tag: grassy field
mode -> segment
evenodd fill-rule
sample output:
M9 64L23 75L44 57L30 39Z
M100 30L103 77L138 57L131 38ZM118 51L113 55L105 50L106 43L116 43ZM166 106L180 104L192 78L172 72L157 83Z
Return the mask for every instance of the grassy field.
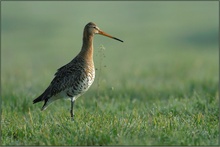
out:
M9 2L3 1L1 5L2 16L1 41L1 145L8 145L218 145L219 133L219 74L218 27L219 18L218 2L89 2ZM94 58L96 69L96 79L89 91L79 98L75 104L75 122L70 122L70 101L60 100L55 102L43 112L39 111L43 103L33 105L32 100L41 94L49 84L58 68L71 60L79 51L81 47L82 33L84 25L93 20L102 30L126 42L122 43L97 35L94 41Z

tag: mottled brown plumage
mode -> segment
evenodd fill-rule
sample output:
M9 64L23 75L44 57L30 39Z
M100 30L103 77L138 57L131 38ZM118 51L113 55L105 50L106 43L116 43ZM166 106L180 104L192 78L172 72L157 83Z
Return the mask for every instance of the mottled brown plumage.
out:
M99 29L94 23L90 22L85 26L83 34L83 43L82 48L78 55L71 61L67 64L58 69L56 73L54 78L46 90L37 98L33 100L33 103L38 103L36 102L44 101L44 104L41 110L45 110L49 104L58 99L66 98L71 100L71 108L70 112L72 120L74 120L73 107L75 100L81 95L89 89L89 88L92 84L95 78L95 70L93 60L93 40L94 34L100 34L120 41L123 42L122 40L118 39L107 34Z

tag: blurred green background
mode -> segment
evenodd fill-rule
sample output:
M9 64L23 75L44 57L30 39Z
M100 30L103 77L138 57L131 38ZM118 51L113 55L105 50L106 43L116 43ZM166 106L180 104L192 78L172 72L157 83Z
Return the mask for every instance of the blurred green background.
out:
M154 81L149 80L150 73L155 73L154 78L160 77L157 73L166 74L170 66L175 71L170 71L173 79L173 74L182 72L182 77L177 77L176 82L180 79L188 78L187 74L191 73L190 69L194 69L192 75L196 78L203 75L208 75L204 72L212 73L213 79L218 80L218 2L153 2L149 1L143 2L108 2L80 2L76 1L54 2L39 2L35 1L23 2L8 2L4 1L2 4L2 51L1 58L3 90L6 82L22 79L17 88L26 83L26 87L33 88L35 87L36 82L45 87L49 84L56 69L70 61L81 50L83 28L88 22L93 21L103 30L108 33L125 41L126 42L122 43L99 35L95 35L94 44L95 51L94 57L96 68L103 66L101 75L97 72L97 76L101 76L103 79L102 87L108 86L118 88L134 87L134 85L144 87L154 86ZM100 47L102 44L105 48L104 52L100 53ZM101 54L104 54L105 58L103 59ZM182 69L182 65L187 67Z
M2 81L5 81L6 75L16 79L20 74L33 76L30 80L42 80L42 76L46 76L50 77L54 73L56 69L70 61L79 52L82 42L82 34L84 26L90 21L94 22L103 30L108 33L125 41L123 44L119 42L99 35L95 36L94 46L95 50L94 60L98 67L100 55L97 52L102 44L106 49L104 52L106 58L102 61L107 67L103 71L108 73L101 75L108 78L108 83L112 86L117 86L116 81L118 81L120 76L126 74L130 75L131 79L138 76L139 72L152 70L155 65L159 65L164 68L171 63L178 68L179 62L194 62L200 66L206 66L205 58L201 59L202 56L210 56L217 68L218 56L218 2L153 2L149 1L143 2L112 2L108 1L104 2L81 2L77 1L53 2L39 2L35 1L23 2L8 2L4 1L2 4L2 52L1 56L2 76ZM46 78L47 83L52 79ZM193 61L186 61L191 59L194 55Z
M121 93L131 93L135 97L147 100L155 97L145 99L145 95L151 93L163 93L165 90L167 95L172 95L174 90L177 89L183 94L189 89L193 91L192 81L211 81L217 84L218 78L218 2L153 2L149 1L143 2L102 2L98 1L90 2L69 1L61 2L39 2L35 1L17 2L8 2L4 1L2 4L2 35L1 50L2 93L9 89L13 93L19 93L19 91L30 92L30 99L39 95L48 85L57 69L70 61L81 50L83 28L90 21L94 22L104 31L123 40L123 43L98 35L94 37L94 46L95 50L94 55L95 65L97 69L96 76L96 80L87 95L91 94L99 90L114 89ZM101 50L102 44L106 50Z

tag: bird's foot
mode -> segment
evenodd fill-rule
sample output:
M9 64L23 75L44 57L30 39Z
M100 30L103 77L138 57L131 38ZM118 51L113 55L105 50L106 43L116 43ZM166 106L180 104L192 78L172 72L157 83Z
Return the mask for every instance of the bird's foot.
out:
M74 114L72 108L70 111L71 117L71 121L74 121Z
M71 121L74 122L74 117L71 117Z

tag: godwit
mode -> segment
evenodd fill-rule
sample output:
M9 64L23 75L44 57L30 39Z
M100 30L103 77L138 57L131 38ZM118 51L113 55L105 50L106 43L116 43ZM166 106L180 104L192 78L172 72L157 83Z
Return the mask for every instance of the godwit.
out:
M83 34L83 42L81 50L75 58L67 64L58 69L53 80L51 82L47 89L37 98L33 100L33 103L38 103L36 102L44 101L44 104L41 110L45 110L48 106L50 104L54 101L58 99L66 98L71 100L71 107L70 111L71 119L74 120L73 106L76 99L89 89L93 82L95 77L95 71L93 59L93 40L94 34L98 34L106 36L119 41L123 42L123 41L108 34L99 29L94 23L90 22L85 26Z

